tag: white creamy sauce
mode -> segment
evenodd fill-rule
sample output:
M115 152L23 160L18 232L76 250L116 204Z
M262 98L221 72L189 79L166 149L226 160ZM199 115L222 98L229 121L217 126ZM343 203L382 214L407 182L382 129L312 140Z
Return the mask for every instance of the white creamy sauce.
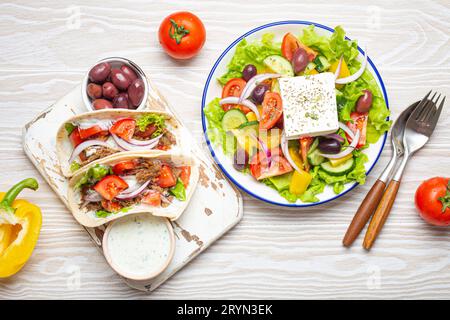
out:
M115 223L108 234L108 244L109 254L114 265L121 270L127 273L137 276L143 276L158 271L163 267L167 260L170 252L170 234L167 226L162 218L156 217L149 214L141 214L128 216Z

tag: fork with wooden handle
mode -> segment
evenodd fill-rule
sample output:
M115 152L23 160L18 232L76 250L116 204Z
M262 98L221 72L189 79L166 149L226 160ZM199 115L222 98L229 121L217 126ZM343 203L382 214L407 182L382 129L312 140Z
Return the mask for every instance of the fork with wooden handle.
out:
M431 99L421 108L417 107L408 119L403 136L404 156L392 179L383 195L370 223L362 246L369 251L381 230L389 214L395 200L400 184L403 172L409 159L415 152L423 147L428 141L435 128L445 102L445 96L440 103L439 108L435 109L440 100L440 95L435 99L436 92Z
M417 101L403 111L396 120L391 131L391 143L393 151L391 160L370 190L359 207L350 225L349 226L343 239L343 245L347 247L351 246L354 241L358 236L369 220L381 198L392 171L396 164L398 159L402 156L404 151L402 142L404 130L407 121L414 109L418 106L421 101ZM431 91L421 100L425 102L431 92Z

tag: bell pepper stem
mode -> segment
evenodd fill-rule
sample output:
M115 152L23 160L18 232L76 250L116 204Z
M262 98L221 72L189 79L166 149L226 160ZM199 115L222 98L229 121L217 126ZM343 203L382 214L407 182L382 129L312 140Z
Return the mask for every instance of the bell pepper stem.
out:
M12 204L13 202L21 191L26 188L34 190L38 189L39 185L36 179L32 178L28 178L19 182L9 189L6 193L3 199L0 203L0 210L4 210L11 213L14 213L14 209L12 208Z

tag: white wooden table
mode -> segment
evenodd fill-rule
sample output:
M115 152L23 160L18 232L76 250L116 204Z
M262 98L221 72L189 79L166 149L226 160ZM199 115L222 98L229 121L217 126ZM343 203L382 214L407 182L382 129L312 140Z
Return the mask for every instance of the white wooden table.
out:
M103 1L103 7L90 1L4 1L0 4L0 190L4 190L20 179L35 175L41 182L39 193L24 192L24 196L42 208L44 222L37 247L26 267L14 277L0 281L0 298L90 298L97 299L120 298L288 298L450 298L450 230L429 226L421 220L414 208L413 195L421 180L438 175L450 176L450 134L449 105L429 143L417 153L408 167L391 215L373 250L369 254L361 248L361 237L351 249L341 247L341 239L359 203L389 159L390 147L389 142L367 183L333 203L307 209L291 211L271 207L245 195L244 219L239 225L152 294L148 295L129 288L108 266L87 235L40 177L23 152L21 145L21 127L78 83L89 66L100 58L114 55L125 56L137 62L154 81L172 105L176 106L199 141L203 139L200 118L201 93L210 68L223 49L238 36L256 26L278 20L296 19L313 21L331 26L342 24L350 37L366 43L387 87L393 118L406 106L433 87L450 97L450 3L446 1L379 1L374 6L370 0L358 1L239 0L127 1ZM207 42L201 54L190 62L177 62L168 58L158 44L157 29L164 16L178 10L190 10L201 17L207 29Z

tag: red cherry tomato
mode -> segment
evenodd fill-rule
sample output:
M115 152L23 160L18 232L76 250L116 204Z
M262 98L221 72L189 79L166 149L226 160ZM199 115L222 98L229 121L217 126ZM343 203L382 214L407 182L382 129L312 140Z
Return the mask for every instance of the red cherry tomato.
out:
M91 137L95 135L103 135L107 134L107 131L102 129L103 128L97 125L94 125L94 126L84 129L82 129L78 127L78 130L80 138L84 140Z
M132 138L135 130L136 125L136 121L133 119L129 118L125 118L119 120L114 123L110 129L111 133L116 135L125 140L128 141Z
M159 41L166 53L170 56L176 59L189 59L196 55L204 45L206 38L206 33L204 25L197 16L189 12L176 12L166 17L162 22L159 29Z
M279 148L272 148L271 151L271 164L268 163L267 155L262 151L259 152L252 157L249 163L250 171L253 177L258 180L270 177L284 174L293 170L287 159L283 156Z
M428 223L439 226L446 226L450 225L450 191L449 178L435 177L421 183L415 194L415 205L421 217Z
M122 206L116 201L102 200L101 203L102 207L109 212L117 212L121 210L122 208Z
M191 167L189 166L182 166L181 168L180 166L181 172L179 178L180 178L183 183L183 184L185 188L188 186L191 173Z
M298 39L291 33L287 33L283 38L282 42L282 46L281 48L282 54L287 60L291 61L294 53L300 46Z
M164 165L161 166L161 169L160 174L157 179L158 181L158 185L163 188L167 188L175 186L177 181L174 175L170 166L164 164Z
M243 90L246 85L246 81L241 78L233 78L228 81L225 85L222 91L222 98L231 97L239 97L241 94ZM245 113L247 113L251 111L252 110L247 107L242 105L230 104L224 104L226 105L222 105L223 111L227 111L234 108L238 108L239 109Z
M262 105L262 114L260 124L260 128L268 130L275 126L275 125L282 116L282 102L281 98L279 94L275 92L266 92Z
M127 171L134 169L136 166L136 162L132 160L127 160L129 161L123 161L118 163L114 165L112 169L115 175L121 175L123 174Z
M350 130L355 134L358 128L360 131L360 137L357 145L356 148L360 148L366 144L366 133L367 129L368 113L364 113L352 112L350 116L353 122L348 121L347 125ZM347 139L350 144L352 140L348 134L346 134Z
M69 138L74 148L76 147L84 141L80 136L78 127L74 129L70 135Z
M154 206L160 206L161 204L161 195L158 191L154 190L148 190L146 194L144 196L142 200L142 203L148 204Z
M96 184L95 184L94 188L104 199L109 200L113 200L119 193L128 188L128 184L121 178L115 175L110 175L105 177Z

